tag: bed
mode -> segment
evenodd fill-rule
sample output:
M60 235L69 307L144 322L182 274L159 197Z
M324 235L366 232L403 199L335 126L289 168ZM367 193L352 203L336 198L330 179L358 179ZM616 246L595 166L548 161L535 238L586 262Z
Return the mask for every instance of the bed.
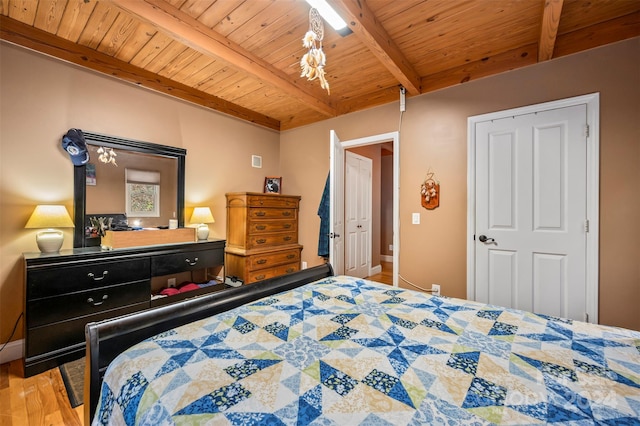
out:
M254 424L303 425L530 424L640 424L640 332L573 321L457 299L440 297L346 276L333 276L329 265L287 275L286 281L261 282L250 297L236 291L233 303L215 301L197 307L184 305L185 317L179 326L158 325L162 320L131 316L87 325L88 383L94 398L86 397L93 424ZM100 347L134 324L138 334L150 334L129 349L100 358ZM107 367L103 379L100 370L110 357ZM176 322L177 309L170 320Z

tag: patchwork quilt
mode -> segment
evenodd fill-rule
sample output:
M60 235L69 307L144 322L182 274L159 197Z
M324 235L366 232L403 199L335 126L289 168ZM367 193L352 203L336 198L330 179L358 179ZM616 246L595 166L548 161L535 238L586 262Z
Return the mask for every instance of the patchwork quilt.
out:
M499 424L640 424L640 332L590 324L466 301L435 296L350 277L341 276L327 278L161 334L140 343L118 356L106 371L94 424L336 425Z

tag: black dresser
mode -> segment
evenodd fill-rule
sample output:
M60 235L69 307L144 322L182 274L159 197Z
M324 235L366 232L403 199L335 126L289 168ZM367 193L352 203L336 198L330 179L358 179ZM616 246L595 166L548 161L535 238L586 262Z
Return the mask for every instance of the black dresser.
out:
M213 285L164 298L151 300L153 278L185 272L221 267L224 262L225 240L210 240L188 243L130 248L102 251L98 248L86 248L67 250L52 254L34 253L25 253L25 331L24 370L26 378L67 362L84 356L85 348L84 328L86 323L114 317L185 299L225 288L224 284Z

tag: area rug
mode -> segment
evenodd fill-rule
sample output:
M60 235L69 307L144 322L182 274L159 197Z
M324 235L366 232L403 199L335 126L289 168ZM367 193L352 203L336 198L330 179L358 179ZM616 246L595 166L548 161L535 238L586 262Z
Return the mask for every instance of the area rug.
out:
M59 368L69 399L72 409L83 404L84 379L85 361L84 356L83 358L63 364Z

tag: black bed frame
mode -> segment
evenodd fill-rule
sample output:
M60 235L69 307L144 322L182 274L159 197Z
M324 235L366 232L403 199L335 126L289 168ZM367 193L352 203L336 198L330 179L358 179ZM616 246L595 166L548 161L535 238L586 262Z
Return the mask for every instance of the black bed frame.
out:
M110 362L119 354L133 345L164 331L223 312L267 296L290 290L320 279L334 275L333 269L329 263L252 284L228 289L203 296L184 300L176 303L127 315L101 321L88 323L85 328L86 344L86 354L84 400L84 410L85 424L89 425L95 413L99 398L103 376Z

